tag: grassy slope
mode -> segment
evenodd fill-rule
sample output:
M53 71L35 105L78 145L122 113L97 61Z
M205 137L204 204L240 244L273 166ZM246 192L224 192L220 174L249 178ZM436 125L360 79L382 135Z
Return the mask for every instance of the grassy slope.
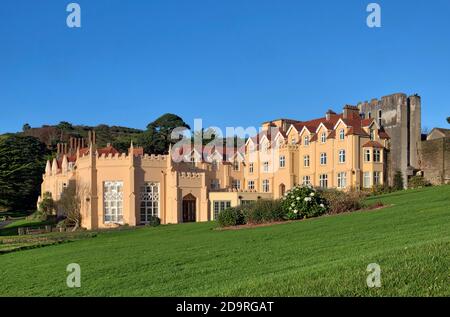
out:
M412 296L450 295L449 255L450 251L450 186L445 186L390 194L382 197L382 202L394 206L380 210L354 213L268 227L233 231L213 231L214 223L186 224L100 234L97 238L44 248L13 253L0 256L0 295L85 295L130 296L250 295L257 296L341 295ZM69 290L65 284L67 263L80 263L82 271L82 288ZM368 289L366 285L367 264L377 262L382 268L382 289Z

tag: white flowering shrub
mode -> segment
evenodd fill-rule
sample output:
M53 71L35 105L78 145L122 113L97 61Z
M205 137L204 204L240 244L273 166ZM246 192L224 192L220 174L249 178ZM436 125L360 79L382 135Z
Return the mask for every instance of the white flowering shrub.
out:
M296 186L285 194L285 195L282 199L282 207L287 216L287 218L291 220L307 218L320 216L326 212L328 204L326 200L322 197L321 193L317 191L313 188L308 186Z

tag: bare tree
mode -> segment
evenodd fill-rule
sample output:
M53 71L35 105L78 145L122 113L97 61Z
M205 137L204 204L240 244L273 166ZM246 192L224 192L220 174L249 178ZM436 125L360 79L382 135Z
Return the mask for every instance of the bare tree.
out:
M58 202L57 203L58 209L61 215L65 217L68 223L73 226L73 231L77 230L81 225L82 216L81 215L81 202L88 192L88 187L86 186L71 183L69 186L64 189Z

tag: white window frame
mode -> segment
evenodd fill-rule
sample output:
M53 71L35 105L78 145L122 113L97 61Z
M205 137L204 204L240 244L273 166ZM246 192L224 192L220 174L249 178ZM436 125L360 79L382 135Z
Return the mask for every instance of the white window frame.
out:
M227 200L222 200L218 201L213 201L213 220L217 220L218 216L220 212L229 208L231 208L231 201Z
M321 142L322 144L326 143L326 138L327 140L326 136L326 132L322 132L321 137Z
M345 149L342 149L340 150L339 151L338 157L339 156L338 162L342 164L346 162L346 153Z
M266 193L270 192L270 183L268 179L264 179L262 182L262 190L265 194Z
M232 188L235 189L240 190L241 186L239 185L241 184L239 179L234 179L232 182Z
M310 167L310 156L308 155L304 155L304 167Z
M104 223L114 223L123 224L123 193L124 181L105 181L103 184L103 188L104 218L103 216Z
M328 188L328 174L320 174L319 177L319 186L322 188Z
M346 172L339 172L337 176L337 187L341 189L346 188Z
M142 186L140 188L140 211L139 215L140 223L143 224L149 223L152 216L160 218L160 184L156 182L147 182Z
M269 163L270 162L266 161L264 162L263 163L263 172L268 173L269 171Z
M373 184L374 186L382 184L381 183L381 172L378 171L374 171L373 174Z
M279 162L279 167L281 168L285 168L286 166L286 158L283 154L281 157L280 155Z
M344 129L340 129L339 134L339 138L342 142L345 138L345 131Z
M249 173L252 174L254 173L254 163L252 162L250 163L249 164Z
M363 175L363 187L366 188L371 188L371 173L369 172L364 172Z
M249 180L248 183L248 189L250 190L254 190L255 188L255 181L253 180Z
M369 149L365 149L364 152L364 162L371 162L371 150Z
M233 163L233 171L240 171L240 162L238 160L234 160Z
M311 176L303 176L302 180L302 184L305 186L311 185Z
M320 154L320 165L327 165L327 153L325 152L321 153Z
M304 137L304 145L305 147L309 146L310 142L309 136L307 135L305 136Z
M373 158L373 162L375 162L380 163L381 161L381 150L379 149L373 149L372 154Z

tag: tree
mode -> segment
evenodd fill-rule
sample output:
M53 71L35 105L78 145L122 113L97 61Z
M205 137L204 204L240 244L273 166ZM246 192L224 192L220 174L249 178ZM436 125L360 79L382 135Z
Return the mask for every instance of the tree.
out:
M63 131L69 131L74 129L72 124L68 122L64 121L61 121L57 126L57 128Z
M396 190L403 190L404 188L403 180L403 176L401 171L397 170L394 176L393 183L393 188Z
M12 135L5 138L0 138L0 206L6 208L15 210L20 209L31 209L36 208L36 202L39 195L40 187L42 180L42 174L44 173L46 160L49 154L45 144L41 142L36 138L29 136Z
M66 219L66 224L73 228L73 231L77 230L81 225L81 219L82 221L81 212L81 202L88 192L87 188L85 188L79 185L78 186L71 183L68 187L64 188L60 198L57 203L57 206L60 216L64 216Z
M43 193L41 201L39 203L38 207L39 211L47 216L53 215L56 209L56 205L53 199L52 200L52 195L50 192L47 192Z
M167 154L168 150L170 144L174 144L179 140L173 140L171 136L172 133L175 128L181 128L190 129L189 125L184 122L182 118L174 114L167 113L152 122L147 126L147 130L138 137L138 141L140 145L144 147L144 151L148 153L157 154Z
M447 121L450 125L450 117L447 117Z
M31 126L27 123L25 123L22 128L22 131L25 132L31 129Z

